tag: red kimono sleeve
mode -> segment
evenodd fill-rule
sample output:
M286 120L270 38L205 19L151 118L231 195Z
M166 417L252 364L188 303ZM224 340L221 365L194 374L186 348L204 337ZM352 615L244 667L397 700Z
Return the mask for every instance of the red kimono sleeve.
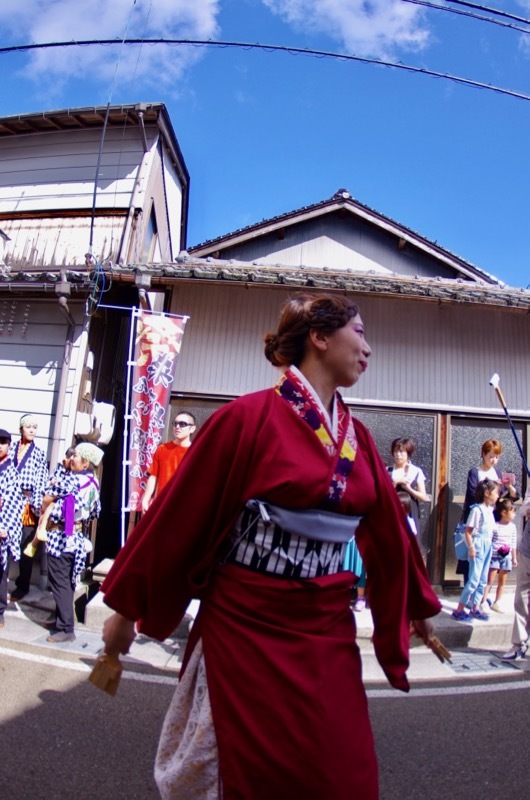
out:
M137 525L118 555L102 587L106 604L130 620L139 621L138 630L161 640L167 637L180 622L190 600L200 595L201 589L205 586L217 552L227 533L231 528L245 500L245 481L253 453L256 424L238 409L237 403L230 403L217 412L205 423L178 470Z
M374 623L373 643L377 658L391 684L397 688L407 691L409 687L405 673L409 665L410 620L432 617L440 611L441 605L431 586L416 538L409 530L401 503L384 464L367 429L356 420L356 429L359 442L371 463L377 494L377 502L359 525L356 538L367 571L369 600Z

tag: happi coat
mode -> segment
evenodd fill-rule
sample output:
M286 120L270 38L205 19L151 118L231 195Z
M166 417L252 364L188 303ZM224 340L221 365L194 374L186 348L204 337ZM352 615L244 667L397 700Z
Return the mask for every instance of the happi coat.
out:
M19 456L19 442L12 443L9 454L20 476L20 488L24 498L24 515L23 524L28 525L36 524L41 512L41 507L45 489L48 479L48 468L45 453L32 441L20 459Z
M357 419L354 423L357 445L350 472L342 470L341 448L326 445L310 423L275 388L238 398L215 413L202 427L183 464L128 539L103 585L106 603L127 618L138 621L139 630L160 640L170 635L180 621L191 598L201 597L201 612L193 628L188 650L201 636L218 747L223 798L281 799L302 796L307 800L369 800L377 796L375 757L355 637L355 623L349 605L354 578L349 571L300 581L259 574L232 564L220 564L231 532L248 498L259 498L290 509L323 507L345 514L364 516L355 534L369 577L369 596L374 622L374 646L380 663L392 685L406 691L411 619L432 617L441 607L431 588L415 538L410 534L399 500L369 432ZM349 414L337 392L336 401Z
M20 478L18 472L10 458L6 458L0 464L0 530L6 530L7 538L0 538L0 567L6 570L8 554L15 561L20 560L20 545L22 533L22 517L23 501L20 489Z

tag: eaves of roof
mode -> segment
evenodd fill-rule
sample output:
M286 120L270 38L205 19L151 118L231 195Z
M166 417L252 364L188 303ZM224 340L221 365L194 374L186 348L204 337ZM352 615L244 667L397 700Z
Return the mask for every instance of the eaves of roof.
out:
M24 271L12 272L5 268L0 267L0 293L7 292L11 293L22 292L40 292L56 294L56 289L61 282L68 282L72 291L86 294L94 288L94 281L91 273L64 269L60 271Z
M4 137L61 130L102 127L104 123L107 110L107 106L96 106L94 107L71 108L52 110L0 117L0 137ZM108 108L109 114L107 123L109 127L123 126L125 124L140 125L139 111L143 113L144 122L157 122L159 115L166 109L162 102L112 105Z
M188 248L189 254L203 257L215 252L265 235L288 225L292 225L343 209L390 233L459 271L466 277L477 278L499 285L504 284L498 279L418 233L356 200L345 190L339 190L332 198L273 217Z
M123 266L113 265L105 268L105 274L114 281L132 282L142 286L156 288L169 287L180 282L204 282L243 284L260 286L289 287L296 289L317 289L325 291L341 291L382 296L397 296L426 301L491 306L530 312L530 291L478 281L404 276L399 274L361 273L351 270L334 271L330 269L299 268L271 266L209 258L201 259L182 253L175 263Z

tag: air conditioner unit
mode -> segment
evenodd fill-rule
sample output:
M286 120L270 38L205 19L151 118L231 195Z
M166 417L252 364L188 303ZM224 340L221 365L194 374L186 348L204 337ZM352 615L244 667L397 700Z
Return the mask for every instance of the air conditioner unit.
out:
M79 438L100 445L105 445L109 443L114 433L115 421L115 408L112 404L95 401L92 405L92 412L82 412L78 411L76 416L75 435Z

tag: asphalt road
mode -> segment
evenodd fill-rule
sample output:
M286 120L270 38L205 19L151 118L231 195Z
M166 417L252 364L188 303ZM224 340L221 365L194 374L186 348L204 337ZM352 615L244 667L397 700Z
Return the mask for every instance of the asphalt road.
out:
M0 657L0 794L10 800L94 800L146 800L159 797L152 778L152 767L161 723L174 689L174 679L150 672L123 679L115 699L95 689L87 680L89 660L41 657L20 647L13 651L3 648ZM452 681L450 685L420 686L407 696L381 688L369 690L370 706L380 764L381 800L480 800L489 795L521 800L528 796L527 771L530 700L530 672L521 672L494 682L476 678Z
M483 800L487 798L508 798L520 800L528 798L528 750L530 726L530 674L526 673L493 683L470 679L445 687L432 687L435 692L447 691L447 694L412 693L408 697L370 698L369 704L379 761L381 800Z

